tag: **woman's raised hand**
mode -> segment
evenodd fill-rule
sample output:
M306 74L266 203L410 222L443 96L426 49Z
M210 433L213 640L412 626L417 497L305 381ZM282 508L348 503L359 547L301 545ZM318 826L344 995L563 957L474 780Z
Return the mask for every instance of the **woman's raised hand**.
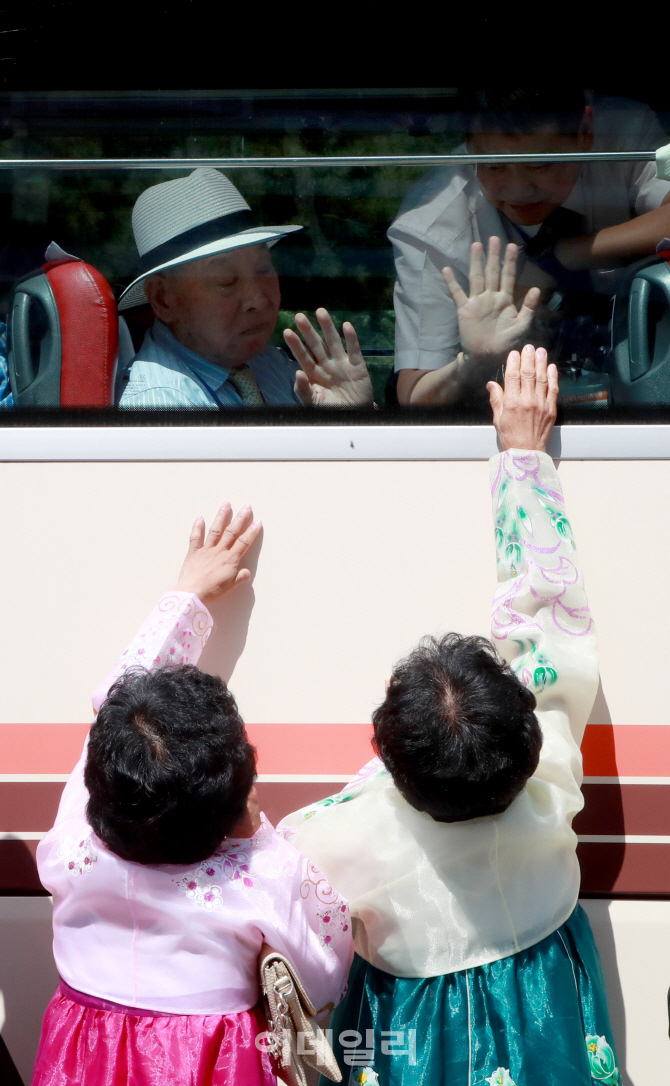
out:
M557 368L554 363L548 365L546 349L526 345L521 352L513 351L509 354L505 370L503 390L498 383L492 381L487 384L493 415L493 419L503 450L512 448L526 450L545 451L556 417L559 386Z
M303 338L290 329L284 330L284 338L301 368L296 372L295 392L305 406L352 407L370 405L373 401L373 390L369 374L361 352L355 329L350 322L344 322L343 329L346 349L327 310L321 308L316 310L316 317L323 334L323 339L314 329L307 317L301 313L296 314L295 323Z
M471 250L469 278L470 296L462 289L450 267L445 267L442 272L457 309L460 341L463 351L477 362L501 360L510 350L519 346L526 337L541 295L537 286L529 289L519 310L515 307L514 296L518 248L513 242L507 245L502 266L500 260L501 244L499 238L494 236L490 239L485 270L483 264L483 245L479 242L472 243Z
M254 521L251 505L244 505L234 518L230 502L223 502L205 538L205 523L202 515L197 518L191 530L188 551L175 589L195 594L206 605L214 601L235 587L250 580L251 572L242 565L244 556L261 531L261 521Z

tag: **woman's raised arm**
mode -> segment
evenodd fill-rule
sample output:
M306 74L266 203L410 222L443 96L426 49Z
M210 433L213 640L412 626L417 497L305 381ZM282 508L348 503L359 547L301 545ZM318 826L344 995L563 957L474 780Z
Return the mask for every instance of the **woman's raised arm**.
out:
M495 383L488 384L494 418L503 452L491 462L493 509L499 584L493 600L492 637L497 649L536 696L538 714L557 710L567 725L578 748L597 691L598 673L595 631L584 589L583 577L558 475L545 448L555 420L558 379L555 366L547 366L546 351L528 346L508 358L504 391Z
M233 519L231 504L226 501L220 508L206 537L203 516L197 518L191 531L188 549L177 584L163 596L103 682L96 689L92 698L94 711L98 711L114 681L130 668L140 666L151 670L170 662L196 664L207 641L213 625L208 605L252 577L243 563L244 556L261 531L261 521L254 521L251 506L244 505Z

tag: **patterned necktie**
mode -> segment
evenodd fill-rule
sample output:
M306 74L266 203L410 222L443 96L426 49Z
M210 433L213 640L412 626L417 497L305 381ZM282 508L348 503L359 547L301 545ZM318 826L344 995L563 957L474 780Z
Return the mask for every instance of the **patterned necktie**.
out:
M260 392L259 387L253 372L248 365L245 364L231 372L227 380L235 389L239 394L244 405L249 406L256 406L263 405L264 402Z

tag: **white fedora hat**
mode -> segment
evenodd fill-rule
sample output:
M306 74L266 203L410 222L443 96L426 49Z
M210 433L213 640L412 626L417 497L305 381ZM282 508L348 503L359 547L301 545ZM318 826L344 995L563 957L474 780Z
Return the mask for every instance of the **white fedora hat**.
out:
M151 186L139 196L134 206L132 217L133 231L140 258L140 274L120 296L119 309L124 310L147 302L143 281L151 275L173 267L239 248L261 244L271 245L290 233L302 229L300 225L268 226L254 225L251 209L237 189L225 175L212 167L202 167L193 171L190 175Z

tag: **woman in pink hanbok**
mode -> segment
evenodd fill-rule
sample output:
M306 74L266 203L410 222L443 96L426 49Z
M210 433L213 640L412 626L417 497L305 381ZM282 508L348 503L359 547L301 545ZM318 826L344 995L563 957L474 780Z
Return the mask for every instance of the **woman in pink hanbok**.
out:
M315 866L278 834L259 811L254 789L255 751L249 743L233 697L220 679L200 672L195 665L213 627L207 604L251 577L242 560L261 529L247 505L234 518L228 503L222 506L205 541L203 518L196 520L178 585L163 597L92 700L97 714L81 758L64 790L55 825L38 846L38 873L54 900L54 953L61 981L45 1015L32 1086L272 1086L276 1081L263 1040L266 1024L258 1006L257 958L265 942L292 960L316 1008L334 1007L342 998L353 953L348 908Z

